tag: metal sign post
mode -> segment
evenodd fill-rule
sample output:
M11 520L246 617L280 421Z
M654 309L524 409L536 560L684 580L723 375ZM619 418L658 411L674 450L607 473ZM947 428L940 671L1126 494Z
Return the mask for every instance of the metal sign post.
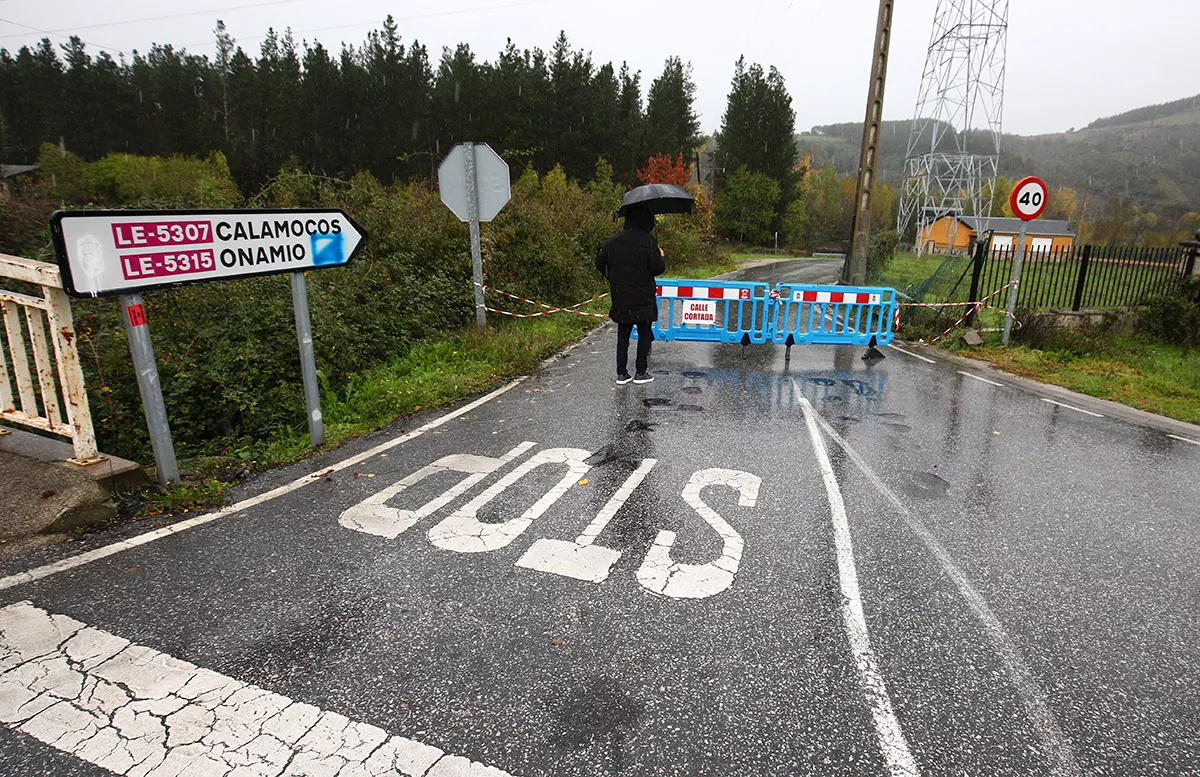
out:
M477 327L482 330L486 325L480 233L480 222L491 221L510 199L509 170L507 164L486 144L464 143L455 146L438 167L439 190L442 201L463 221L469 222L474 285L474 295Z
M1006 347L1009 343L1012 323L1016 307L1019 283L1023 263L1027 233L1027 223L1022 221L1018 234L1018 243L1014 257L1014 263L1007 309L1003 332L1002 343Z
M486 326L486 313L483 292L483 280L478 190L476 175L476 158L474 143L468 144L464 155L465 165L466 200L469 224L474 286L476 328L482 331Z
M1021 219L1010 290L1002 340L1003 346L1009 344L1012 323L1016 307L1020 277L1024 257L1028 222L1039 217L1044 211L1048 203L1048 189L1044 181L1039 178L1031 176L1023 179L1014 186L1010 199L1010 206L1014 214Z
M311 322L308 300L306 278L304 272L292 272L290 276L295 319L297 330L306 408L311 446L317 448L324 444L325 439L313 345Z
M162 393L141 293L121 294L119 298L124 314L124 322L143 406L160 484L179 483L179 473L164 401Z

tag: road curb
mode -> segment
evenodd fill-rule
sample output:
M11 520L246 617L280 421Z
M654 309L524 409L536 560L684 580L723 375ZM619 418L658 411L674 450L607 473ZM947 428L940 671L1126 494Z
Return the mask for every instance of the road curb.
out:
M1063 387L1045 383L999 369L990 363L953 353L939 347L918 342L896 341L906 348L961 368L970 370L990 379L1036 395L1061 401L1135 425L1152 428L1166 433L1189 437L1194 439L1200 436L1200 425L1178 420L1146 411L1116 402L1079 393Z

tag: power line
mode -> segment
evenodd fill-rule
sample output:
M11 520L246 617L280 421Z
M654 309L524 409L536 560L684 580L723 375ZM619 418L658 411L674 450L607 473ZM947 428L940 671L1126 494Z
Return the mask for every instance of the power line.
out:
M45 30L6 19L0 18L0 22L6 23L45 35L49 35L66 40L71 40L68 36L62 35L54 31ZM82 43L101 49L114 52L128 57L128 53L120 49L81 39ZM10 35L5 37L14 37Z
M226 12L266 6L297 2L299 0L272 0L264 2L199 11L186 12L182 13L128 20L109 22L43 31L48 34L52 34L82 30L166 20ZM12 34L0 35L0 39L18 37L23 34Z

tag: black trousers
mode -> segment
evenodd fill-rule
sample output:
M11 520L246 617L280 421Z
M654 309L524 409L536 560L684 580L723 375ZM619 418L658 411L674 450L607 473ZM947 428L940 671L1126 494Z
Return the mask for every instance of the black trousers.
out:
M638 335L635 365L637 373L645 373L648 369L648 358L654 337L652 329L652 322L640 322L636 324ZM629 342L635 324L618 324L617 355L617 374L627 374Z

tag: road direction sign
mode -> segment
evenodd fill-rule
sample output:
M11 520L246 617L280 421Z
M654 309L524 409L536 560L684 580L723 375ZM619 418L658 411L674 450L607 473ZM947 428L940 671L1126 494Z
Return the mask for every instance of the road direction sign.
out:
M281 210L142 211L132 210L57 211L51 218L51 228L67 292L77 297L127 294L155 288L346 265L365 241L366 232L340 210Z
M467 150L473 146L475 153L474 167L478 204L478 221L490 222L510 199L510 182L508 165L486 143L456 145L440 164L438 171L438 180L441 199L462 222L470 221L469 202L469 188L467 184Z
M1019 218L1026 221L1038 218L1044 211L1047 205L1048 197L1048 188L1044 181L1038 177L1030 176L1019 181L1013 189L1010 200L1011 211Z

